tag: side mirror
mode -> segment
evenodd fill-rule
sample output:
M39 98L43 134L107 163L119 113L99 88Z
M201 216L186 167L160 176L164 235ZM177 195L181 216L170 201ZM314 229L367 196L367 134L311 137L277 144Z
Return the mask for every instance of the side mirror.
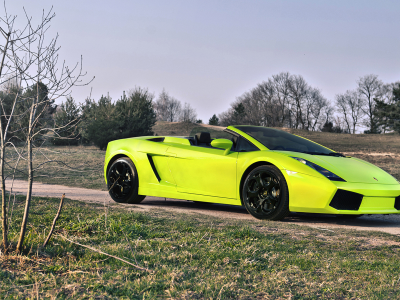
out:
M233 145L233 143L232 141L227 139L222 139L216 139L211 142L211 146L217 148L223 149L226 151L222 154L224 155L227 155L230 151Z

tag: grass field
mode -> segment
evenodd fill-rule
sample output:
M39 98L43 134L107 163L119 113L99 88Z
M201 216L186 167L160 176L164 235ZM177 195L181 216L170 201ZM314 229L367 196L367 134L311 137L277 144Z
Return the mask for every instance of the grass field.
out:
M35 172L35 181L51 184L58 184L70 186L82 187L92 189L106 190L103 171L105 151L100 150L93 146L69 146L57 147L51 146L33 150L35 156L33 166L38 169ZM14 151L10 149L8 153L11 158L7 160L6 167L10 178L12 178L13 173L10 171L17 161L17 157ZM21 179L27 179L25 161L20 160L18 168L20 171L14 173L16 178Z
M216 299L400 299L400 238L382 233L354 232L346 230L320 230L277 222L252 220L246 222L201 216L174 214L160 210L155 210L142 214L128 210L130 206L116 205L107 207L67 200L52 239L45 249L41 247L58 207L58 199L33 198L25 252L21 255L0 256L0 299ZM125 263L66 241L61 236L119 257L139 266L147 268L152 272L141 271ZM11 239L15 243L22 211L23 197L18 197L11 224Z

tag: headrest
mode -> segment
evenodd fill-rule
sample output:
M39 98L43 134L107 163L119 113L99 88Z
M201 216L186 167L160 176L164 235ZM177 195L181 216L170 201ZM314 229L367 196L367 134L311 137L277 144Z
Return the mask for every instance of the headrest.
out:
M198 142L203 143L211 143L211 139L210 134L209 132L201 132L196 134L196 139L197 137Z

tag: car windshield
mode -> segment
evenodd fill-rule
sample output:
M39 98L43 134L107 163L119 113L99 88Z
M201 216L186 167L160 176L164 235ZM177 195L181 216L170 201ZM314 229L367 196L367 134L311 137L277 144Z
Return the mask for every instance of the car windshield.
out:
M223 131L227 128L225 127L223 127L208 125L204 126L197 126L192 129L189 135L190 137L194 137L197 133L204 132L209 132L210 134L211 139L216 139L220 138L231 139L232 137L232 135Z
M286 132L281 130L271 128L251 126L234 126L238 129L249 135L261 143L270 150L291 151L311 154L318 155L335 155L342 156L342 154L334 152L313 142Z

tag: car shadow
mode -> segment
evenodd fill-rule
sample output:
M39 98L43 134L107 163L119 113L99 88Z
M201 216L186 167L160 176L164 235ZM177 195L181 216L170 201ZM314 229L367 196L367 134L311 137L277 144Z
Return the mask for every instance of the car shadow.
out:
M140 205L153 206L159 206L168 208L172 207L183 212L188 209L195 210L206 210L216 212L220 211L221 212L228 213L245 215L249 215L247 211L244 207L240 206L220 204L204 202L184 200L180 200L167 198L163 198L147 197L144 201L140 203Z
M339 225L358 227L367 227L371 228L378 227L399 227L400 223L400 215L393 214L391 215L364 215L357 218L350 219L345 216L335 215L318 214L298 213L291 213L288 217L283 220L283 222L297 223L298 224L305 223L322 224Z
M392 228L400 226L400 214L394 215L365 215L352 219L335 215L306 213L290 213L290 215L280 222L309 225L324 225L360 227L366 228L383 227ZM229 205L201 202L154 197L148 197L139 205L170 208L175 210L184 212L188 210L202 212L210 212L210 214L225 217L242 218L249 219L253 218L244 207L240 206Z

